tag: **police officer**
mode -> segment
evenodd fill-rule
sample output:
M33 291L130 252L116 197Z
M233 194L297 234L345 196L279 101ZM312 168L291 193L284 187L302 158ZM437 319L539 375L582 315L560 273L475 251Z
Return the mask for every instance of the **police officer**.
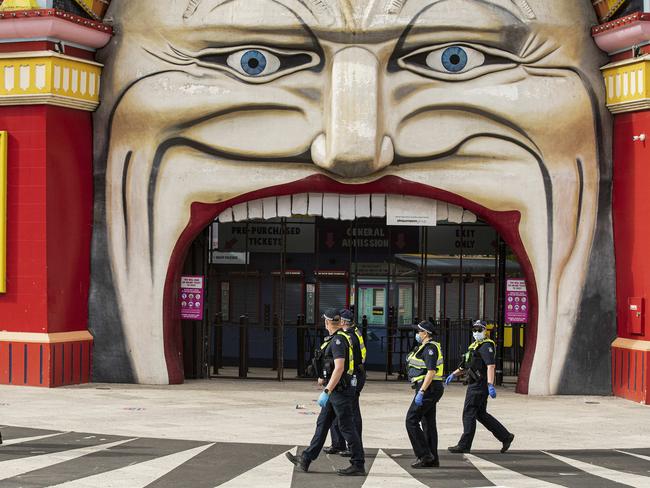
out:
M445 384L449 384L455 376L466 374L468 384L463 412L463 425L464 431L457 445L447 448L451 453L470 453L475 432L477 419L502 443L501 453L505 453L509 448L514 438L514 434L510 433L501 423L487 412L487 406L488 396L496 399L496 390L494 386L495 376L495 343L486 336L486 323L482 321L476 321L473 325L472 329L474 341L470 346L459 367L447 377Z
M443 381L443 374L444 362L440 344L433 340L434 330L433 325L427 320L413 326L416 331L416 339L418 343L414 349L407 357L408 376L413 389L417 392L412 401L405 420L407 433L417 460L411 466L418 469L439 467L437 426L436 421L436 407L444 392Z
M308 448L298 455L286 453L287 458L301 470L307 472L311 463L317 458L324 445L329 429L337 417L341 433L351 452L350 466L344 469L339 469L337 474L345 476L358 476L365 475L365 463L363 447L359 436L354 425L353 409L356 396L356 389L352 385L355 368L352 344L342 329L338 310L329 310L324 314L325 324L329 334L321 347L323 351L321 383L326 385L318 400L321 411L317 420L315 433Z
M360 395L364 387L366 379L365 364L367 352L364 339L361 332L353 321L353 313L347 309L341 309L340 314L342 328L345 333L352 344L354 357L355 371L353 382L356 389L356 395L354 405L354 423L360 439L362 436L362 417L360 409ZM330 430L332 445L323 450L328 454L339 454L344 457L351 457L351 452L346 446L345 441L342 435L337 421L335 421Z

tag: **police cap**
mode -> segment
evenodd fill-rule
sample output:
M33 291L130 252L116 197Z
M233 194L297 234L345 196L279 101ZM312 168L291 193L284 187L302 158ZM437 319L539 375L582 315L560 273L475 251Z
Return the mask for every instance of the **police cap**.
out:
M414 325L413 324L413 328L418 331L424 331L432 335L436 333L434 326L431 322L427 321L423 321L419 323Z
M487 323L484 321L480 320L476 320L472 325L472 330L475 331L483 331L487 329Z
M352 322L353 318L353 314L350 310L346 309L341 309L339 312L340 317L343 322Z
M331 308L333 309L328 309L324 312L323 317L324 319L334 321L339 321L341 317L338 309L335 309Z

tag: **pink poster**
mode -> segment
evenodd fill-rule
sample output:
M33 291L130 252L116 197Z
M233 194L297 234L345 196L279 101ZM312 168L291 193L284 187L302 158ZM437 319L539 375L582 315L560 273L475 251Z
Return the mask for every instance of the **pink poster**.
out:
M527 323L529 306L526 284L524 279L507 279L506 286L506 308L505 319L506 323Z
M180 295L181 319L188 320L203 320L204 289L204 276L181 276Z

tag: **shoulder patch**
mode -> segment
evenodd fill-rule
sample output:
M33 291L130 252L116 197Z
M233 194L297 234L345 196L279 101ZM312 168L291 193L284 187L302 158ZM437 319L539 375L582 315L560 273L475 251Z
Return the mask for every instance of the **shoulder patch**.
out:
M429 355L433 355L434 354L433 350L430 349L429 351Z
M490 345L489 350L489 352L492 353L495 351L493 349Z
M341 343L341 342L338 338L336 341L337 346L338 345L342 344Z

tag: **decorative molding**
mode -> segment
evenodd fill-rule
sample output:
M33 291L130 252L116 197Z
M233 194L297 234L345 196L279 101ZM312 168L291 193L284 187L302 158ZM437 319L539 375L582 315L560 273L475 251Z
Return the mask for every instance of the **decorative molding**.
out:
M94 341L93 337L88 330L78 331L54 333L43 333L19 332L0 331L0 342L36 343L48 344L85 341Z
M610 64L601 68L604 78L607 96L607 106L612 113L618 113L635 111L647 109L650 102L650 91L648 87L648 78L650 59L650 54L641 57Z
M99 103L100 82L102 65L97 63L46 51L39 52L0 54L0 106L12 105L47 104L88 111L94 111Z
M639 340L623 338L618 337L611 345L612 348L617 348L634 350L641 351L650 351L650 341L644 340Z

